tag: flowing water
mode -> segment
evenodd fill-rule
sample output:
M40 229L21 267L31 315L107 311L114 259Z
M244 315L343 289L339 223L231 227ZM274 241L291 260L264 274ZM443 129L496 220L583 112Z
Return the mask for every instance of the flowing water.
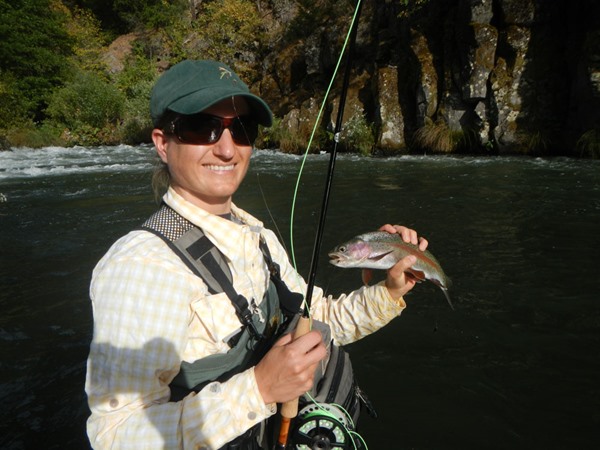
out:
M600 440L600 161L555 159L448 157L403 157L373 160L340 154L337 163L316 283L333 294L360 287L360 271L329 266L325 252L343 240L389 222L411 225L430 241L430 248L454 282L450 292L456 309L452 312L438 287L422 283L407 297L408 309L386 328L348 347L361 388L368 394L380 416L375 420L363 414L360 430L370 449L595 448ZM152 147L118 147L1 151L0 155L0 395L1 402L0 449L88 449L84 428L88 413L83 390L87 352L92 330L92 314L87 294L92 268L114 240L139 224L156 208L149 186L153 159ZM301 158L270 151L257 151L236 203L264 220L271 229L276 225L290 250L290 207ZM329 155L309 156L299 190L293 229L294 254L301 274L308 271Z

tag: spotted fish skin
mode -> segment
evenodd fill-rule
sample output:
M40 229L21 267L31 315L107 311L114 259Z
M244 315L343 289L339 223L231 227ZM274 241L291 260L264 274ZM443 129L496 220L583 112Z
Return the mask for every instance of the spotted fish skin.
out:
M408 271L420 280L425 279L435 284L441 288L449 304L453 308L448 291L451 282L432 253L426 250L422 252L416 245L404 242L400 235L383 231L375 231L356 236L350 240L339 245L329 252L330 263L340 268L389 269L401 259L409 255L413 255L418 259Z

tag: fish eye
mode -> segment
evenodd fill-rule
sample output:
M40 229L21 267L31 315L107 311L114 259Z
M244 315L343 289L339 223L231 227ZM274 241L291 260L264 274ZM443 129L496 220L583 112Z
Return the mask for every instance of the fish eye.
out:
M344 252L346 251L346 247L345 246L341 246L338 248L340 252Z

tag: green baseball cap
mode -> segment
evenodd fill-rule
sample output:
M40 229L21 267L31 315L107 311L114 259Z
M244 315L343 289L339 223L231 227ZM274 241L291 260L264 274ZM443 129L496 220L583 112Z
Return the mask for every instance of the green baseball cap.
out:
M259 97L251 93L248 87L229 66L223 63L209 60L185 60L173 66L160 77L153 88L150 103L151 117L155 127L167 109L179 114L190 115L200 112L225 99L240 96L246 99L255 119L263 126L272 126L272 113L268 105Z

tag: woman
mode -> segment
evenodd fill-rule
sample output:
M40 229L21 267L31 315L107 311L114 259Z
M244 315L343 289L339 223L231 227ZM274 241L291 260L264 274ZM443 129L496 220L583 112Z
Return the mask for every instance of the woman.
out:
M265 313L273 281L270 262L275 263L284 290L305 293L306 284L290 264L287 255L275 235L258 220L235 205L232 199L247 171L259 124L270 127L273 115L264 101L249 92L248 88L228 66L214 61L185 61L172 67L158 80L151 97L151 111L155 128L151 134L169 184L160 213L151 223L160 223L159 231L149 225L124 236L113 245L94 270L90 293L94 311L94 335L89 355L86 389L92 414L88 422L88 434L94 448L220 448L275 414L277 404L296 398L312 388L316 366L328 354L320 332L314 330L294 341L286 334L258 353L256 345L250 348L259 355L252 364L237 368L226 376L207 380L200 389L185 392L181 399L173 399L174 381L200 361L207 364L215 357L231 354L244 331L251 341L254 327L260 336L254 340L259 343L277 313ZM315 287L310 316L329 325L334 343L341 345L356 341L386 325L406 307L402 297L415 286L415 280L404 273L415 262L414 257L406 257L388 271L386 281L334 298L327 297ZM180 226L185 231L198 230L222 256L221 271L227 274L241 306L235 304L227 293L215 291L178 255L169 233ZM381 229L401 234L404 240L426 248L428 242L406 227L386 225Z

